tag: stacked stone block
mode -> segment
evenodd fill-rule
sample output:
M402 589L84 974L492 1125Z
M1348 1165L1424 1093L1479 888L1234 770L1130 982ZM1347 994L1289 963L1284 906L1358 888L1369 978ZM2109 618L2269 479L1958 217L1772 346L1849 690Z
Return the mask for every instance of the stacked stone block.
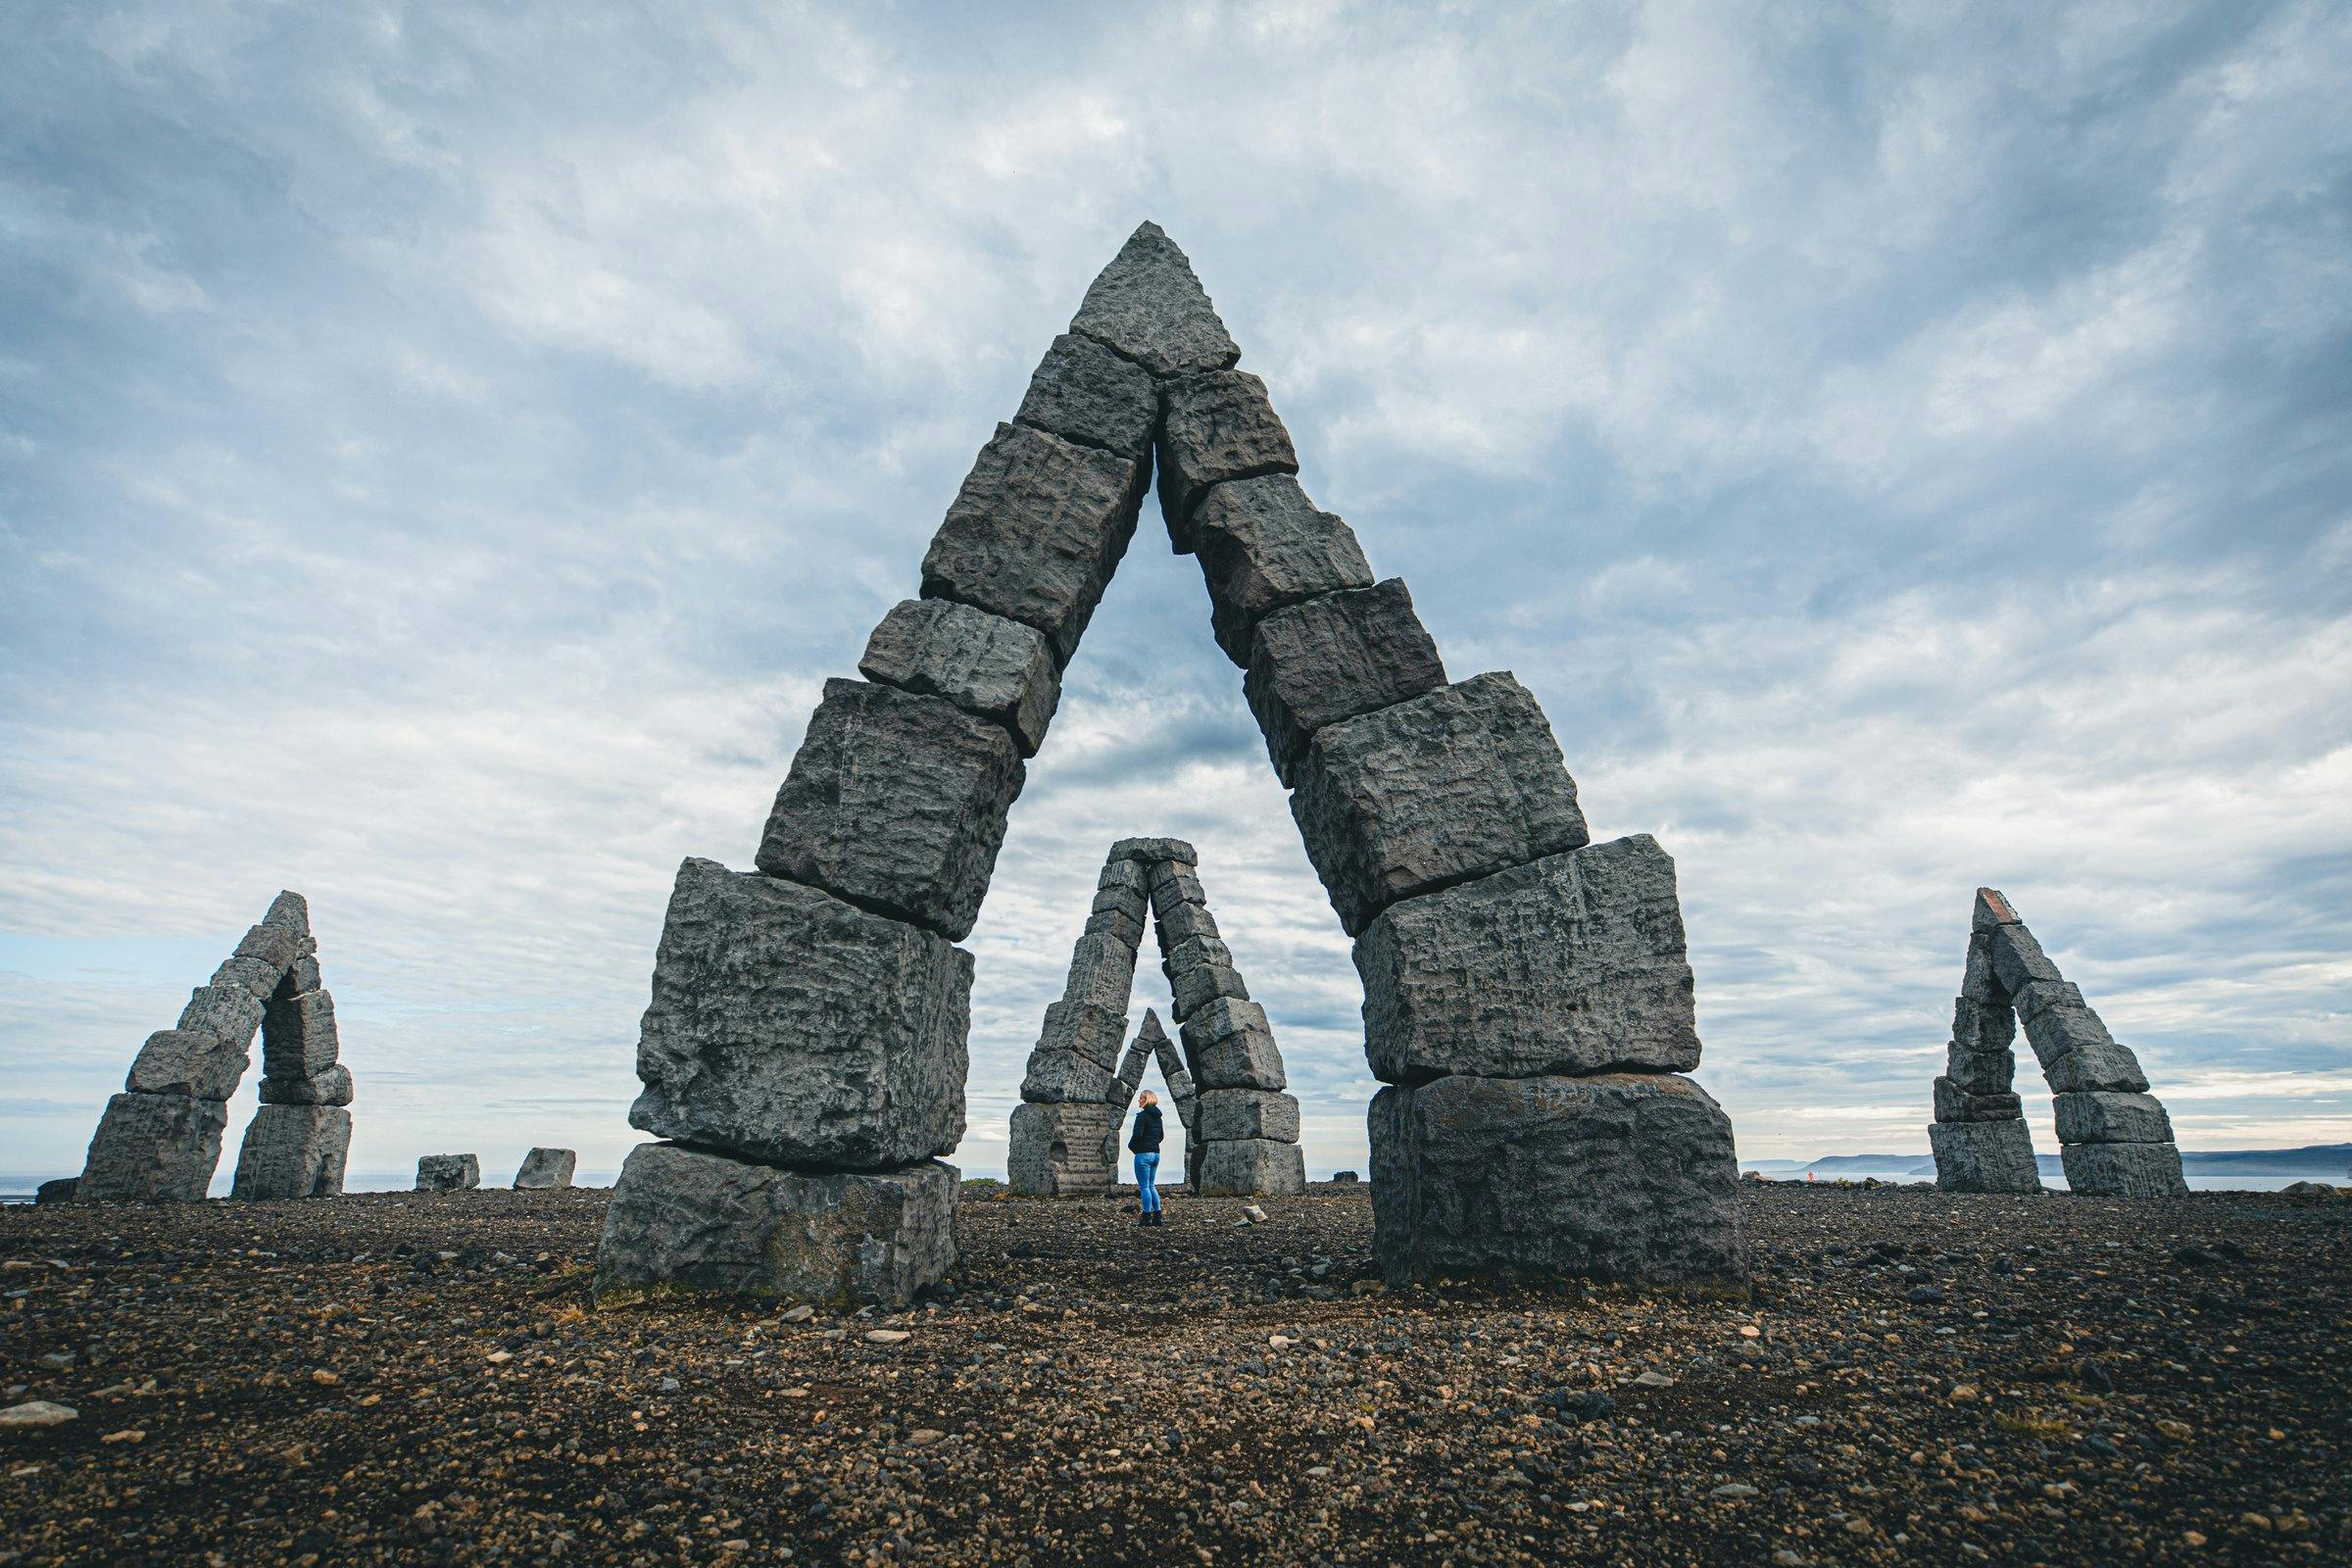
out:
M1945 1068L1934 1085L1935 1119L1930 1129L1940 1188L1953 1191L2029 1192L2041 1189L2019 1097L2013 1092L2014 1039L2021 1025L2053 1095L2063 1165L2073 1191L2105 1196L2158 1196L2187 1191L2169 1120L2132 1051L2115 1041L2073 984L2068 983L2001 893L1983 887L1977 891L1969 952Z
M173 1028L150 1035L103 1115L74 1190L75 1201L202 1200L218 1164L226 1121L226 1102L244 1074L258 1028L264 1043L263 1106L248 1131L236 1169L232 1196L242 1199L285 1199L337 1195L342 1187L350 1131L351 1075L339 1064L332 1000L322 986L305 900L283 891L205 986L196 989Z

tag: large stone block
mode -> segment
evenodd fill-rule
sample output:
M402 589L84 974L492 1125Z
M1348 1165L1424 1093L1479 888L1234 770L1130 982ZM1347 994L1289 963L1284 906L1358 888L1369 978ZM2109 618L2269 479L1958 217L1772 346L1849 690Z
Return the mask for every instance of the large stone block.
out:
M265 1077L260 1083L260 1098L263 1104L309 1105L349 1105L355 1097L355 1081L347 1068L337 1063L311 1077L281 1080Z
M601 1298L623 1292L680 1290L898 1307L945 1276L955 1261L954 1218L960 1177L953 1166L929 1160L878 1173L806 1174L739 1161L671 1144L652 1144L631 1152L616 1186L598 1250L594 1289Z
M570 1188L573 1184L577 1160L576 1152L566 1149L536 1147L528 1152L512 1183L514 1190L547 1190Z
M124 1084L130 1093L184 1096L224 1102L234 1092L248 1064L249 1051L244 1044L227 1042L201 1031L170 1030L151 1033L135 1057Z
M1193 1183L1203 1196L1293 1196L1305 1192L1301 1150L1297 1143L1252 1139L1214 1141L1201 1141L1201 1159Z
M1173 861L1189 866L1198 864L1197 849L1189 842L1165 837L1138 837L1115 841L1109 852L1110 858L1136 861L1144 866L1148 884L1150 869L1159 863Z
M1259 621L1245 682L1245 698L1263 735L1278 777L1289 786L1315 733L1326 726L1385 708L1445 686L1446 676L1433 640L1418 618L1403 580L1392 578L1371 588L1328 594L1274 612Z
M1968 1093L1980 1095L1999 1095L2012 1093L2016 1061L2013 1053L2006 1050L1994 1052L1973 1052L1964 1050L1954 1043L1947 1046L1946 1076Z
M1126 1034L1126 1000L1123 996L1116 1005L1103 1006L1060 1002L1048 1005L1037 1049L1068 1051L1107 1072L1116 1064Z
M264 1104L248 1127L232 1181L232 1198L248 1200L287 1200L339 1196L343 1191L352 1122L350 1111L331 1105Z
M1272 408L1262 379L1249 372L1227 369L1174 379L1166 384L1156 451L1159 499L1172 543L1180 555L1194 549L1193 513L1209 487L1224 482L1298 471L1298 459L1288 433Z
M1950 1077L1937 1077L1934 1084L1934 1113L1936 1121L1945 1123L1984 1122L2015 1119L2022 1115L2022 1102L2013 1092L1976 1092Z
M1010 806L1022 787L1026 772L1009 732L943 701L866 682L831 679L777 797L757 857L758 867L957 940L969 933L987 891Z
M2021 1118L1996 1121L1930 1124L1929 1133L1936 1169L1936 1186L1943 1191L1982 1193L2029 1193L2042 1190L2027 1125Z
M1170 948L1163 943L1162 969L1172 982L1175 977L1193 968L1206 964L1234 968L1235 964L1230 949L1220 939L1213 937L1193 937Z
M2177 1147L2169 1142L2143 1143L2085 1143L2061 1145L2061 1160L2071 1191L2083 1196L2162 1197L2188 1193Z
M638 1073L647 1086L630 1110L631 1124L648 1132L778 1163L863 1169L894 1167L955 1148L961 1138L972 957L929 931L860 909L812 888L690 858L680 866L662 937L638 1052Z
M1972 916L1972 931L1986 933L2001 925L2022 923L2004 897L1996 890L1981 887L1977 891Z
M1962 993L1963 999L1993 1008L2007 1008L2011 1000L1994 975L1988 932L1972 933L1967 953Z
M2031 983L2060 981L2063 977L2030 931L2020 923L1995 926L1989 934L1989 949L1995 977L2010 996L2016 997Z
M1338 516L1315 508L1292 474L1277 474L1211 486L1191 518L1193 539L1211 600L1213 636L1235 664L1249 667L1256 625L1272 612L1320 595L1373 586L1375 577L1351 530Z
M1180 903L1157 914L1154 927L1163 955L1198 939L1220 940L1219 929L1212 913L1203 904Z
M262 1026L264 1073L268 1077L283 1081L317 1077L338 1063L339 1040L333 1002L330 993L320 990L302 994L277 993L269 1002Z
M1180 1032L1189 1068L1201 1090L1232 1089L1282 1090L1288 1086L1283 1064L1262 1007L1250 1002L1222 998L1207 1004L1181 1022Z
M1123 1018L1133 987L1137 951L1110 932L1090 932L1081 935L1074 946L1062 1000L1063 1004L1116 1010Z
M1296 1144L1299 1137L1299 1108L1298 1101L1288 1094L1245 1089L1212 1089L1198 1095L1201 1137L1207 1141L1257 1140Z
M1199 964L1176 973L1171 981L1173 1011L1180 1023L1201 1007L1220 998L1249 1001L1249 992L1239 972L1231 967L1215 964Z
M1096 910L1090 914L1083 930L1084 934L1101 934L1112 937L1131 950L1138 948L1145 934L1148 918L1132 915L1122 906Z
M249 956L231 956L216 969L208 984L217 987L224 986L242 989L265 1001L276 991L289 972L289 966L274 964L265 958ZM315 960L304 960L315 964Z
M417 1162L415 1191L435 1193L475 1190L479 1185L480 1176L478 1155L469 1152L420 1155Z
M1155 914L1167 912L1180 904L1205 905L1206 899L1202 885L1193 869L1173 862L1163 862L1153 869L1150 894L1151 903Z
M63 1177L41 1182L35 1188L34 1201L36 1205L50 1205L74 1202L79 1183L79 1177Z
M1979 1054L2009 1053L2013 1047L2017 1026L2014 1010L2007 1005L1979 1002L1965 996L1954 999L1953 1043L1961 1051Z
M956 600L1031 625L1046 635L1058 662L1066 665L1135 530L1146 464L1021 426L1004 424L982 451L925 554L921 578L922 597Z
M248 1049L263 1018L265 1004L242 984L211 985L195 989L173 1028L178 1032L210 1038L242 1052Z
M91 1142L74 1195L74 1201L195 1201L203 1199L218 1165L227 1111L223 1101L179 1095L124 1092L111 1097Z
M1111 1071L1068 1050L1040 1046L1033 1049L1027 1061L1020 1094L1023 1101L1034 1103L1103 1103L1114 1092L1115 1080Z
M1140 224L1115 259L1094 279L1071 325L1071 330L1104 343L1160 377L1232 366L1240 354L1182 252L1155 223Z
M2056 1128L2061 1144L2098 1143L2172 1144L2175 1138L2167 1111L2155 1098L2144 1093L2088 1091L2059 1094L2054 1097Z
M872 632L858 667L870 679L914 694L938 697L970 713L992 720L1011 730L1022 757L1033 756L1043 741L1058 702L1060 674L1043 633L1026 624L951 600L903 600Z
M1106 859L1098 880L1098 894L1115 893L1123 899L1132 898L1145 907L1149 905L1151 863L1119 854L1115 845L1113 852Z
M1577 1276L1645 1285L1740 1286L1748 1275L1736 1193L1738 1176L1729 1118L1694 1082L1672 1074L1612 1074L1588 1077L1443 1078L1424 1085L1387 1087L1376 1096L1369 1116L1376 1253L1385 1277L1396 1286L1451 1274L1495 1272Z
M2044 1080L2055 1095L2102 1091L2135 1093L2147 1091L2149 1083L2134 1054L2117 1042L2086 1043L2047 1063L2043 1069Z
M1500 1077L1589 1073L1626 1068L1680 1072L1696 1066L1701 1053L1673 859L1646 834L1561 854L1394 905L1366 926L1353 951L1363 985L1367 1055L1376 1077L1406 1084L1455 1072Z
M1109 1104L1074 1102L1049 1103L1022 1102L1012 1109L1007 1156L1007 1185L1017 1196L1059 1197L1105 1190L1112 1179L1104 1149L1116 1128L1115 1112Z
M1132 922L1141 923L1148 920L1151 907L1149 894L1137 889L1115 886L1099 888L1091 905L1090 913L1116 911Z
M1318 731L1300 767L1291 807L1311 859L1347 931L1358 935L1375 914L1396 901L1583 846L1590 838L1559 750L1534 698L1507 673L1492 672Z
M1157 415L1157 387L1152 373L1090 337L1069 333L1057 337L1034 372L1015 417L1017 421L1080 444L1102 448L1132 460L1149 455Z

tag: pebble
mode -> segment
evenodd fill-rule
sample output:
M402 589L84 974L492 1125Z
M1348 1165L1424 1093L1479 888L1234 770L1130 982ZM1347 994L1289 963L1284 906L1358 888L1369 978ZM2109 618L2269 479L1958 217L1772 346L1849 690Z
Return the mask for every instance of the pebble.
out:
M78 1419L78 1411L69 1406L47 1400L33 1399L0 1409L0 1430L30 1429L57 1425Z

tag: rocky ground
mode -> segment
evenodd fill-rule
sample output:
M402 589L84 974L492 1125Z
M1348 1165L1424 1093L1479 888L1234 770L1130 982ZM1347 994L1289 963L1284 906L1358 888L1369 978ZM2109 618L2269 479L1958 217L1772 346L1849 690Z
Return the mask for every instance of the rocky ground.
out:
M969 1187L953 1294L900 1315L665 1303L597 1311L585 1289L606 1193L369 1195L323 1202L116 1209L0 1208L0 1405L49 1399L79 1412L60 1425L0 1431L0 1564L278 1563L1605 1563L2343 1562L2352 1559L2352 1203L2224 1194L2162 1201L1945 1197L1915 1188L1751 1187L1742 1198L1759 1270L1753 1299L1650 1299L1605 1291L1469 1286L1389 1294L1369 1279L1370 1203L1362 1188L1321 1187L1244 1226L1238 1201L1172 1200L1170 1228L1139 1232L1115 1200L1011 1201Z

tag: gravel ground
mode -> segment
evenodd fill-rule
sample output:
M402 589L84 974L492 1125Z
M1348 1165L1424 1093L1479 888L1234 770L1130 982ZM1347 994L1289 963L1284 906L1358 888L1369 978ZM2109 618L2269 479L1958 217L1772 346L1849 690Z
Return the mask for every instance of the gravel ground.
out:
M1646 1298L1603 1290L1472 1286L1389 1294L1371 1281L1366 1190L1322 1186L1242 1226L1240 1202L1171 1199L1168 1228L1141 1232L1117 1200L1010 1201L975 1184L961 1211L962 1261L945 1297L902 1315L668 1303L597 1311L585 1290L606 1191L356 1196L332 1202L143 1209L0 1208L0 1404L46 1398L79 1412L58 1426L0 1432L0 1564L514 1563L1605 1563L2341 1562L2352 1560L2352 1203L2212 1193L2170 1201L1948 1197L1914 1188L1757 1187L1741 1195L1759 1271L1752 1300Z

